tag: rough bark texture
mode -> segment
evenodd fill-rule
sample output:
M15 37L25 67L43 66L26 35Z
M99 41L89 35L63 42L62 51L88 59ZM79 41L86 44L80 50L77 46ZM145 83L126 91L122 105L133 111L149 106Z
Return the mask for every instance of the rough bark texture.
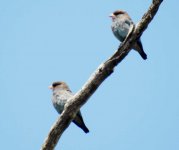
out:
M42 146L41 150L53 150L55 147L58 141L65 130L69 125L74 117L75 117L76 113L84 103L88 102L87 101L105 79L110 76L113 72L114 67L118 65L127 55L131 49L132 46L135 41L141 36L144 31L148 26L148 25L152 20L158 10L159 7L163 0L153 0L153 1L147 12L144 15L141 20L136 27L131 27L131 31L123 43L121 43L118 49L113 56L109 58L106 62L101 64L84 85L81 90L78 91L65 106L64 110L55 123L52 127L49 133Z

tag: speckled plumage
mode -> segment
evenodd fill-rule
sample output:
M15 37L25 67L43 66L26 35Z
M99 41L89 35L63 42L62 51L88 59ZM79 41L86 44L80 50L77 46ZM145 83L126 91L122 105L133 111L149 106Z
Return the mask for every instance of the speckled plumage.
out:
M121 10L118 10L114 12L109 16L112 18L112 24L111 26L113 33L115 36L119 41L123 42L127 35L129 31L131 25L135 25L134 24L132 20L126 12ZM137 51L138 51L141 56L144 60L147 59L147 56L144 51L143 48L140 38L135 44L134 42L133 49Z
M66 103L73 95L67 84L65 82L61 82L61 81L59 82L55 82L49 87L51 88L53 92L52 101L53 105L57 111L57 112L61 114L64 108L64 106ZM82 116L80 111L79 111L73 121L76 125L82 129L85 133L88 133L89 131L85 124L84 123Z

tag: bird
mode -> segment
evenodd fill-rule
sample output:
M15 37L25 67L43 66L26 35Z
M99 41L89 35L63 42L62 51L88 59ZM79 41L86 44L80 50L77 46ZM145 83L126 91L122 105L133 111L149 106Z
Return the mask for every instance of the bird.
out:
M112 14L111 13L109 17L113 18L112 19L112 23L111 27L112 31L115 36L119 41L123 42L128 34L129 30L131 25L135 25L134 24L132 20L128 14L128 13L122 10L118 10L114 11ZM141 44L141 39L139 38L134 44L132 48L138 52L145 61L147 58L147 56L143 49L142 42Z
M65 82L61 81L55 81L57 82L53 82L49 87L52 91L53 93L52 98L52 102L54 107L59 114L61 114L64 109L64 107L67 101L74 95L71 91L69 87ZM89 130L86 126L83 120L80 110L79 110L76 115L76 116L73 120L72 122L76 124L79 127L86 133L90 132L89 131Z

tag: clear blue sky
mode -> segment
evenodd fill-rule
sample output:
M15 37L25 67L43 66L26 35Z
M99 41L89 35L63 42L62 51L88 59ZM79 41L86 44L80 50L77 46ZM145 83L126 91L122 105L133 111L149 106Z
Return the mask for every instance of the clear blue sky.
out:
M56 120L58 116L51 103L51 92L48 88L52 81L61 80L66 81L74 92L78 91L97 67L114 53L117 48L119 43L113 35L110 27L111 21L108 15L116 9L122 9L127 11L136 23L137 23L148 8L151 2L147 0L127 0L123 1L115 0L106 1L102 0L88 0L90 1L78 0L73 1L65 0L55 0L51 1L47 0L6 0L4 1L0 0L0 72L1 76L0 83L0 116L1 120L0 125L0 141L1 149L8 150L39 150L52 125ZM143 46L149 58L145 61L142 60L138 53L132 50L122 63L118 65L114 72L100 87L85 105L82 109L83 118L91 133L86 134L73 124L66 130L55 149L71 150L87 150L92 149L97 150L101 149L106 150L112 149L125 150L179 150L179 58L178 42L179 28L178 9L179 1L175 0L164 1L157 15L142 36Z

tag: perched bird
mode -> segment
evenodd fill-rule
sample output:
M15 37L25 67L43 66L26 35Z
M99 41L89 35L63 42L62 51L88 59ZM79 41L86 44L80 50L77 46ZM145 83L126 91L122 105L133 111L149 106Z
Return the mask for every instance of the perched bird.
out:
M57 111L58 113L62 113L62 112L64 108L64 106L66 103L73 95L67 84L64 82L59 81L57 82L52 83L52 85L48 88L52 89L53 93L52 100L53 105ZM76 125L82 129L85 133L88 133L89 131L85 124L84 123L82 116L80 111L79 110L76 116L73 121Z
M111 26L113 33L118 40L122 42L123 42L127 35L129 31L131 25L135 25L134 24L132 20L127 13L127 12L120 10L118 10L114 12L109 16L112 18L112 24ZM147 56L144 51L143 48L140 38L139 39L135 44L134 42L133 49L137 51L138 51L142 58L145 60L147 59Z

